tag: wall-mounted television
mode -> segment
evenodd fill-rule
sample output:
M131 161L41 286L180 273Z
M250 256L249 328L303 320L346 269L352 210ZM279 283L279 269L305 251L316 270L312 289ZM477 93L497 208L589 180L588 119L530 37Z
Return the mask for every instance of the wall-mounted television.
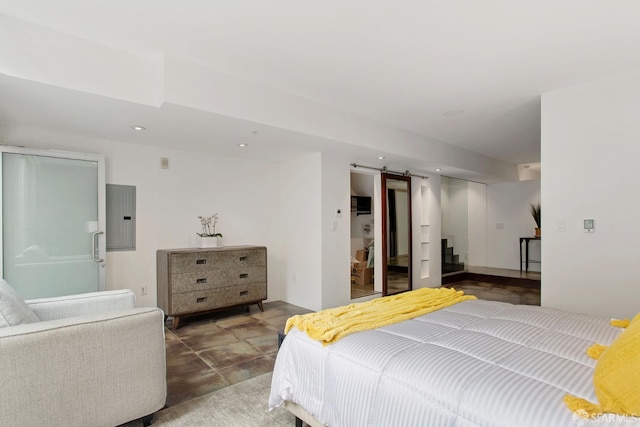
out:
M356 215L371 214L371 196L351 196L351 212L356 212Z

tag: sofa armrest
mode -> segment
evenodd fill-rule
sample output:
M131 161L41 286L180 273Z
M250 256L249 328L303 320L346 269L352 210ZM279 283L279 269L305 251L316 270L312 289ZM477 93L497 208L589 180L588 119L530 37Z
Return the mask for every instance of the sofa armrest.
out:
M0 376L0 425L15 425L114 426L151 414L163 407L166 399L166 367L163 314L159 308L135 308L112 314L100 314L26 324L0 329L0 359L3 365Z
M131 290L123 289L124 290L105 291L79 294L50 298L34 299L25 301L29 307L41 321L51 320L95 314L101 314L114 313L133 308L135 307L135 295Z

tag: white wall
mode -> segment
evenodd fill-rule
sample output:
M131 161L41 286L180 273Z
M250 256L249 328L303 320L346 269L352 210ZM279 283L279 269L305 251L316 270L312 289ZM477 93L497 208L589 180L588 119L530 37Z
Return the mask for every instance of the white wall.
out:
M574 311L600 314L617 317L632 316L638 312L638 277L637 260L640 229L637 223L640 206L637 175L640 150L640 72L635 72L542 95L542 205L545 209L543 235L542 305ZM595 233L584 233L583 219L595 219ZM565 222L566 232L555 231L559 221Z
M137 187L137 251L107 252L107 289L132 288L138 295L138 305L156 306L156 249L195 247L200 225L197 216L218 213L220 218L217 230L224 235L223 245L265 245L268 249L268 300L281 299L279 270L277 266L281 257L277 246L283 237L275 226L281 209L278 204L277 189L269 184L277 181L277 166L269 163L218 157L195 153L122 143L34 129L23 129L7 135L4 140L6 144L90 153L97 153L106 155L106 183L132 185ZM170 158L170 170L160 170L160 157ZM148 296L140 296L140 289L143 285L149 288ZM299 191L301 198L306 195L307 186L304 191ZM305 210L305 222L310 220Z
M320 226L322 242L321 246L322 250L321 260L322 268L321 275L322 291L321 308L328 308L348 304L351 300L350 277L351 273L350 254L350 217L348 213L350 209L350 166L347 160L340 156L326 153L322 153L321 178L321 204L322 222ZM340 210L341 214L336 213Z
M487 185L480 183L468 182L468 265L475 266L486 266L487 264Z
M536 224L529 211L529 204L540 202L540 181L532 180L487 185L487 236L486 265L489 267L519 270L519 237L534 237ZM529 259L534 260L540 260L540 247L538 242L532 242L530 248ZM541 264L532 263L528 266L530 271L540 271ZM543 231L545 238L548 234L550 228L543 225Z
M321 153L314 153L299 159L280 164L277 183L278 193L278 204L273 209L278 218L278 243L282 257L276 261L281 273L281 300L313 310L318 310L322 308L321 294L322 290L322 209L320 196L322 187L321 174Z

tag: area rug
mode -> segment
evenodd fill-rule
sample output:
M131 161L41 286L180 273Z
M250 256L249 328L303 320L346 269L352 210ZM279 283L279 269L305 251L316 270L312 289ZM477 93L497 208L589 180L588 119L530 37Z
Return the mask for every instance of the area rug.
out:
M204 426L239 427L265 427L293 427L295 423L295 417L283 408L277 408L269 413L267 404L271 382L271 372L243 382L229 386L215 392L179 404L156 413L152 427L181 427ZM127 423L126 427L133 427L141 424Z

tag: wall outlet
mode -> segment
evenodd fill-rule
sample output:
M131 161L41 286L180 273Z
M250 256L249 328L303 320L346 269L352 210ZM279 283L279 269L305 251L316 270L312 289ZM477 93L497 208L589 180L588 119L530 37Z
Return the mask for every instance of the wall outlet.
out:
M147 286L141 286L140 291L141 296L143 296L147 295L147 290L148 292Z

